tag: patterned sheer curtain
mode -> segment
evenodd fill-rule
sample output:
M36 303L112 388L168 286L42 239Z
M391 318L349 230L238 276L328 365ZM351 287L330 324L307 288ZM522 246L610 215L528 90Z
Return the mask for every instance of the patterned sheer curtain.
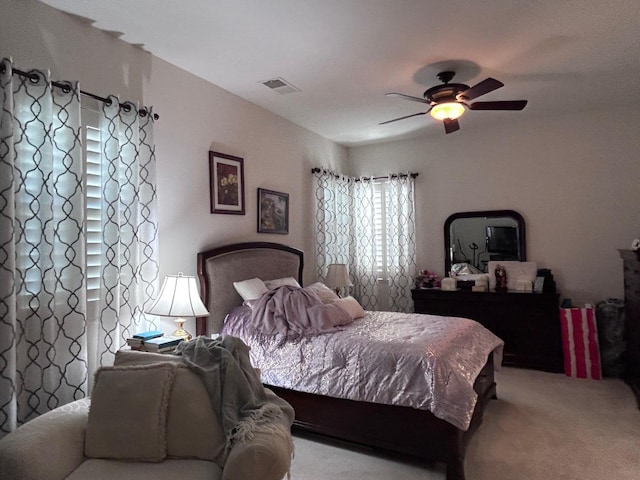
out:
M153 116L151 112L140 117L137 106L129 102L120 105L116 97L110 96L103 104L100 119L102 199L101 204L101 264L97 333L96 366L113 363L115 353L135 331L155 327L154 318L145 316L144 310L157 295L159 267L157 252L157 213L155 167L155 150L153 138Z
M415 223L414 178L410 175L395 175L389 177L385 182L385 192L384 197L385 203L386 251L386 276L388 283L389 298L391 302L391 310L396 311L409 312L413 311L413 303L411 293L417 271L415 259Z
M348 265L351 278L354 284L353 293L366 310L375 310L381 308L407 312L412 310L411 291L416 272L415 248L414 180L412 175L392 175L384 179L355 178L336 174L328 170L314 169L316 261L318 278L323 280L330 263L344 263Z
M110 97L112 109L104 114L107 135L100 142L102 155L109 160L103 166L108 178L118 185L100 184L105 201L104 216L120 226L104 228L100 255L106 263L98 266L100 277L97 297L100 305L92 316L87 298L87 260L85 166L83 155L80 91L77 82L52 83L47 72L32 70L26 76L15 74L10 60L4 59L0 65L0 299L0 437L32 418L58 406L83 397L89 393L89 381L96 366L109 361L122 342L124 333L145 320L141 314L144 300L155 296L157 282L155 166L152 115L147 115L141 125L136 108L120 109L116 97Z

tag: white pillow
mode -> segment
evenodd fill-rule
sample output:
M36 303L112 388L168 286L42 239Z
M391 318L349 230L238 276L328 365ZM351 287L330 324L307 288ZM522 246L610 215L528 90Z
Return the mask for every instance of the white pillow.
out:
M340 299L340 297L330 288L320 282L317 282L312 284L305 288L310 290L316 293L320 298L323 303L327 304Z
M258 278L250 279L238 282L233 282L234 287L238 293L244 301L250 300L254 300L260 298L263 294L268 292L268 289L262 280Z
M301 287L295 278L291 277L278 278L280 279L268 280L264 281L265 286L270 290L274 290L279 287L287 285L296 287L300 288Z
M339 299L332 302L332 304L337 305L344 309L348 313L352 320L365 316L365 311L359 303L355 298L351 296L347 296Z

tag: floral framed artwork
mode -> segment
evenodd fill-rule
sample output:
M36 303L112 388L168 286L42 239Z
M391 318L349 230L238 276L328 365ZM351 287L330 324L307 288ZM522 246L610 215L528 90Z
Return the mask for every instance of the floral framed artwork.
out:
M288 234L289 226L289 194L258 188L258 233Z
M211 213L245 215L244 175L243 158L216 152L210 150L209 155L210 185L210 205Z

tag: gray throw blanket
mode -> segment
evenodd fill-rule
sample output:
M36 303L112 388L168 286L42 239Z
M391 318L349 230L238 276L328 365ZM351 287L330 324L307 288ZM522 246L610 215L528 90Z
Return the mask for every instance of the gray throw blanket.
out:
M190 341L181 343L177 348L175 353L181 356L188 367L200 375L210 396L214 412L220 412L221 421L227 440L226 456L234 442L250 440L257 431L282 435L285 428L283 423L276 420L284 414L281 407L269 399L266 391L261 382L258 372L251 364L249 356L249 347L239 338L227 334L214 339L200 336Z

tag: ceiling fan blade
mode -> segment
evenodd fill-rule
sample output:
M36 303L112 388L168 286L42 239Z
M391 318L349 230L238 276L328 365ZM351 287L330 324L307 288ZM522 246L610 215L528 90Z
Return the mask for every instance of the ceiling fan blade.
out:
M452 133L460 129L460 127L459 123L457 119L451 119L445 118L443 121L445 129L446 134Z
M503 83L495 79L489 77L474 86L463 92L457 96L460 97L464 100L471 100L495 90L504 86Z
M429 111L413 114L397 118L379 123L379 125L382 125L394 122L408 118L410 118L416 116L424 115L428 113L429 113L430 109Z
M527 100L517 100L513 101L500 101L478 102L473 103L468 105L470 110L520 110L524 109L528 102Z
M389 96L394 96L402 98L408 100L417 102L422 103L430 104L431 103L423 98L417 97L416 97L400 93L397 93L393 92L391 93L387 93L384 95Z

